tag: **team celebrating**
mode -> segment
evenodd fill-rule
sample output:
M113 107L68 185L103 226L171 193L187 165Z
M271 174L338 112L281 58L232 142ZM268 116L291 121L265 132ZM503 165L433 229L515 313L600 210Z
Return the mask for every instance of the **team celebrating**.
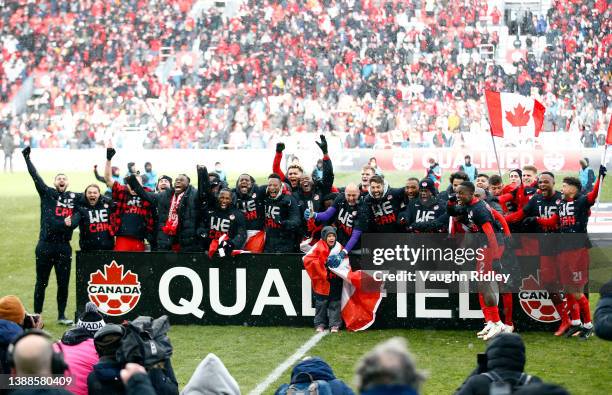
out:
M479 233L483 235L484 257L476 262L477 271L494 272L497 262L507 259L510 250L516 255L539 256L540 280L561 317L561 324L555 335L587 339L593 332L588 300L583 291L588 279L589 252L588 219L607 169L601 165L598 179L588 187L577 177L565 177L558 191L554 173L527 166L509 171L509 184L504 185L500 176L480 173L466 155L464 166L450 175L448 187L439 191L442 179L440 167L433 157L423 179L409 177L404 188L392 188L377 168L369 164L362 167L360 182L341 187L334 185L334 172L325 137L321 135L317 144L323 154L311 176L299 164L291 163L284 173L281 168L285 144L277 143L273 166L266 185L257 185L254 177L246 173L239 176L234 188L229 188L221 172L209 172L205 166L197 166L197 186L192 185L189 175L180 174L173 179L164 175L153 184L130 166L130 174L122 179L112 162L116 149L107 148L104 176L95 175L109 187L104 194L96 183L89 185L83 193L70 192L67 175L56 174L52 188L45 184L31 161L29 146L22 151L41 201L40 233L36 251L35 313L41 313L51 270L55 270L58 283L58 321L64 324L72 323L65 315L72 254L70 242L74 228L79 228L79 243L81 250L205 252L211 257L225 257L243 253L307 253L322 243L327 250L323 272L332 288L326 286L327 295L317 295L320 301L315 322L318 331L328 324L336 332L340 326L338 314L339 286L329 267L335 267L350 254L362 254L361 240L363 233ZM479 300L486 324L477 337L488 340L504 332L512 332L512 293L502 293L492 284L484 284L479 291ZM558 243L563 234L571 234L570 242ZM321 308L327 309L330 316L321 318ZM541 234L538 238L526 237L534 233ZM497 306L501 299L503 311Z

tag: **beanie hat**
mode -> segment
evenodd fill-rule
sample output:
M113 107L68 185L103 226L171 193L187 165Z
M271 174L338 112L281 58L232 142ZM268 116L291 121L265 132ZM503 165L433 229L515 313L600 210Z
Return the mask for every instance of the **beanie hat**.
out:
M426 179L422 179L419 183L419 189L423 189L428 190L433 194L431 195L436 195L437 193L433 180L429 178L424 178Z
M321 234L321 238L322 240L326 240L327 237L330 233L335 235L336 237L337 235L336 228L335 228L332 226L326 226L322 229Z
M97 352L100 357L105 356L114 356L119 348L123 337L124 331L122 326L110 323L106 325L94 335L94 345Z
M24 322L26 311L21 301L17 296L13 295L10 295L0 298L0 319L11 321L21 326Z
M162 175L160 178L160 180L164 179L168 181L171 185L172 183L172 179L171 177L166 175Z
M486 349L487 361L487 366L489 370L500 369L522 372L526 361L525 345L521 337L515 333L502 333L491 340Z
M85 306L85 311L82 316L78 320L76 326L87 330L91 333L94 334L106 324L102 316L99 312L95 304L89 301Z

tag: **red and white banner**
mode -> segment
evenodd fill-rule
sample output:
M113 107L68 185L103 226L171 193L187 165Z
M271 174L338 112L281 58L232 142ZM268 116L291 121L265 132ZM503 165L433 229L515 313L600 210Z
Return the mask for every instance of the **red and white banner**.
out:
M544 118L545 108L541 103L534 99L517 94L510 93L487 91L485 93L492 135L499 137L520 135L518 136L532 136L537 137L542 128Z

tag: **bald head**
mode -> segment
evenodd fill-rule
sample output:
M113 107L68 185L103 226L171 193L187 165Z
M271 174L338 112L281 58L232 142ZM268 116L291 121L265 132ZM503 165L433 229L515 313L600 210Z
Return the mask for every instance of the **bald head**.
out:
M475 189L474 196L480 199L481 200L485 198L486 197L486 193L484 189L480 187L476 187Z
M13 354L14 363L16 374L21 375L51 375L51 361L53 352L51 342L45 337L38 335L28 335L17 342L14 349Z
M346 186L345 191L345 196L347 201L351 206L356 204L359 198L360 192L359 187L354 183L350 183Z

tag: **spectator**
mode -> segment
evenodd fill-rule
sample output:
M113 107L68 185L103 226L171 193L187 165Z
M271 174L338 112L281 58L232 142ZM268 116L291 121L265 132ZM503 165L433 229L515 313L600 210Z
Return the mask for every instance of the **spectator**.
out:
M301 384L308 384L315 381L321 381L328 385L332 395L351 395L355 393L342 381L336 378L331 367L322 359L318 357L305 358L297 364L292 370L290 383L281 385L276 391L274 395L283 395L288 393L291 386L297 387Z
M377 161L375 157L371 157L369 160L368 164L374 171L376 175L382 175L382 171L377 165Z
M211 353L204 358L196 368L190 379L183 389L180 395L197 395L201 394L220 395L240 395L240 389L238 384L227 369L223 363L216 355Z
M595 180L595 176L594 171L589 165L589 159L585 157L579 161L581 167L578 177L581 183L582 187L581 193L585 194L592 191Z
M9 344L18 336L23 332L23 326L26 315L26 311L19 298L13 295L10 295L0 298L0 374L7 374L11 371L8 366L6 357Z
M314 182L318 181L316 180L321 180L323 176L323 161L322 159L318 159L315 168L314 168L311 176Z
M11 133L5 131L3 135L1 140L1 144L3 149L4 157L4 172L7 172L7 166L13 173L13 165L12 156L15 149L14 139Z
M151 162L146 162L144 166L145 172L144 171L144 176L146 176L146 183L143 184L143 186L147 187L153 191L156 189L157 181L157 172L153 171Z
M94 335L94 345L99 359L98 363L93 366L93 371L87 376L87 385L89 395L120 395L125 393L125 388L120 376L122 366L118 361L116 357L117 351L119 349L124 332L123 327L115 324L107 324Z
M62 337L61 341L55 344L54 348L56 352L62 352L65 360L69 367L68 374L73 378L73 382L71 386L67 387L69 391L77 395L84 395L88 394L87 377L93 370L94 365L98 363L99 358L94 345L94 336L105 324L103 318L98 311L96 306L92 302L88 302L85 307L85 311L77 322L76 327L65 332Z
M356 371L356 385L359 393L363 395L386 394L397 394L402 395L417 394L420 390L422 384L425 380L425 374L417 369L414 358L407 348L406 342L403 338L395 337L377 345L374 349L367 353L359 362Z
M607 282L609 283L604 284L600 290L600 299L597 305L594 315L594 320L595 332L597 336L608 341L612 341L612 281Z
M570 395L570 393L564 388L558 385L545 383L536 383L532 384L526 385L520 388L515 392L512 393L515 395Z
M511 384L512 392L524 385L542 382L538 377L529 375L524 372L526 358L525 347L523 341L519 335L511 333L502 333L491 340L488 344L484 354L479 354L477 367L464 382L455 394L458 395L472 395L489 394L492 382L503 382Z
M221 182L227 185L227 177L223 169L221 162L215 162L215 172L218 176Z

